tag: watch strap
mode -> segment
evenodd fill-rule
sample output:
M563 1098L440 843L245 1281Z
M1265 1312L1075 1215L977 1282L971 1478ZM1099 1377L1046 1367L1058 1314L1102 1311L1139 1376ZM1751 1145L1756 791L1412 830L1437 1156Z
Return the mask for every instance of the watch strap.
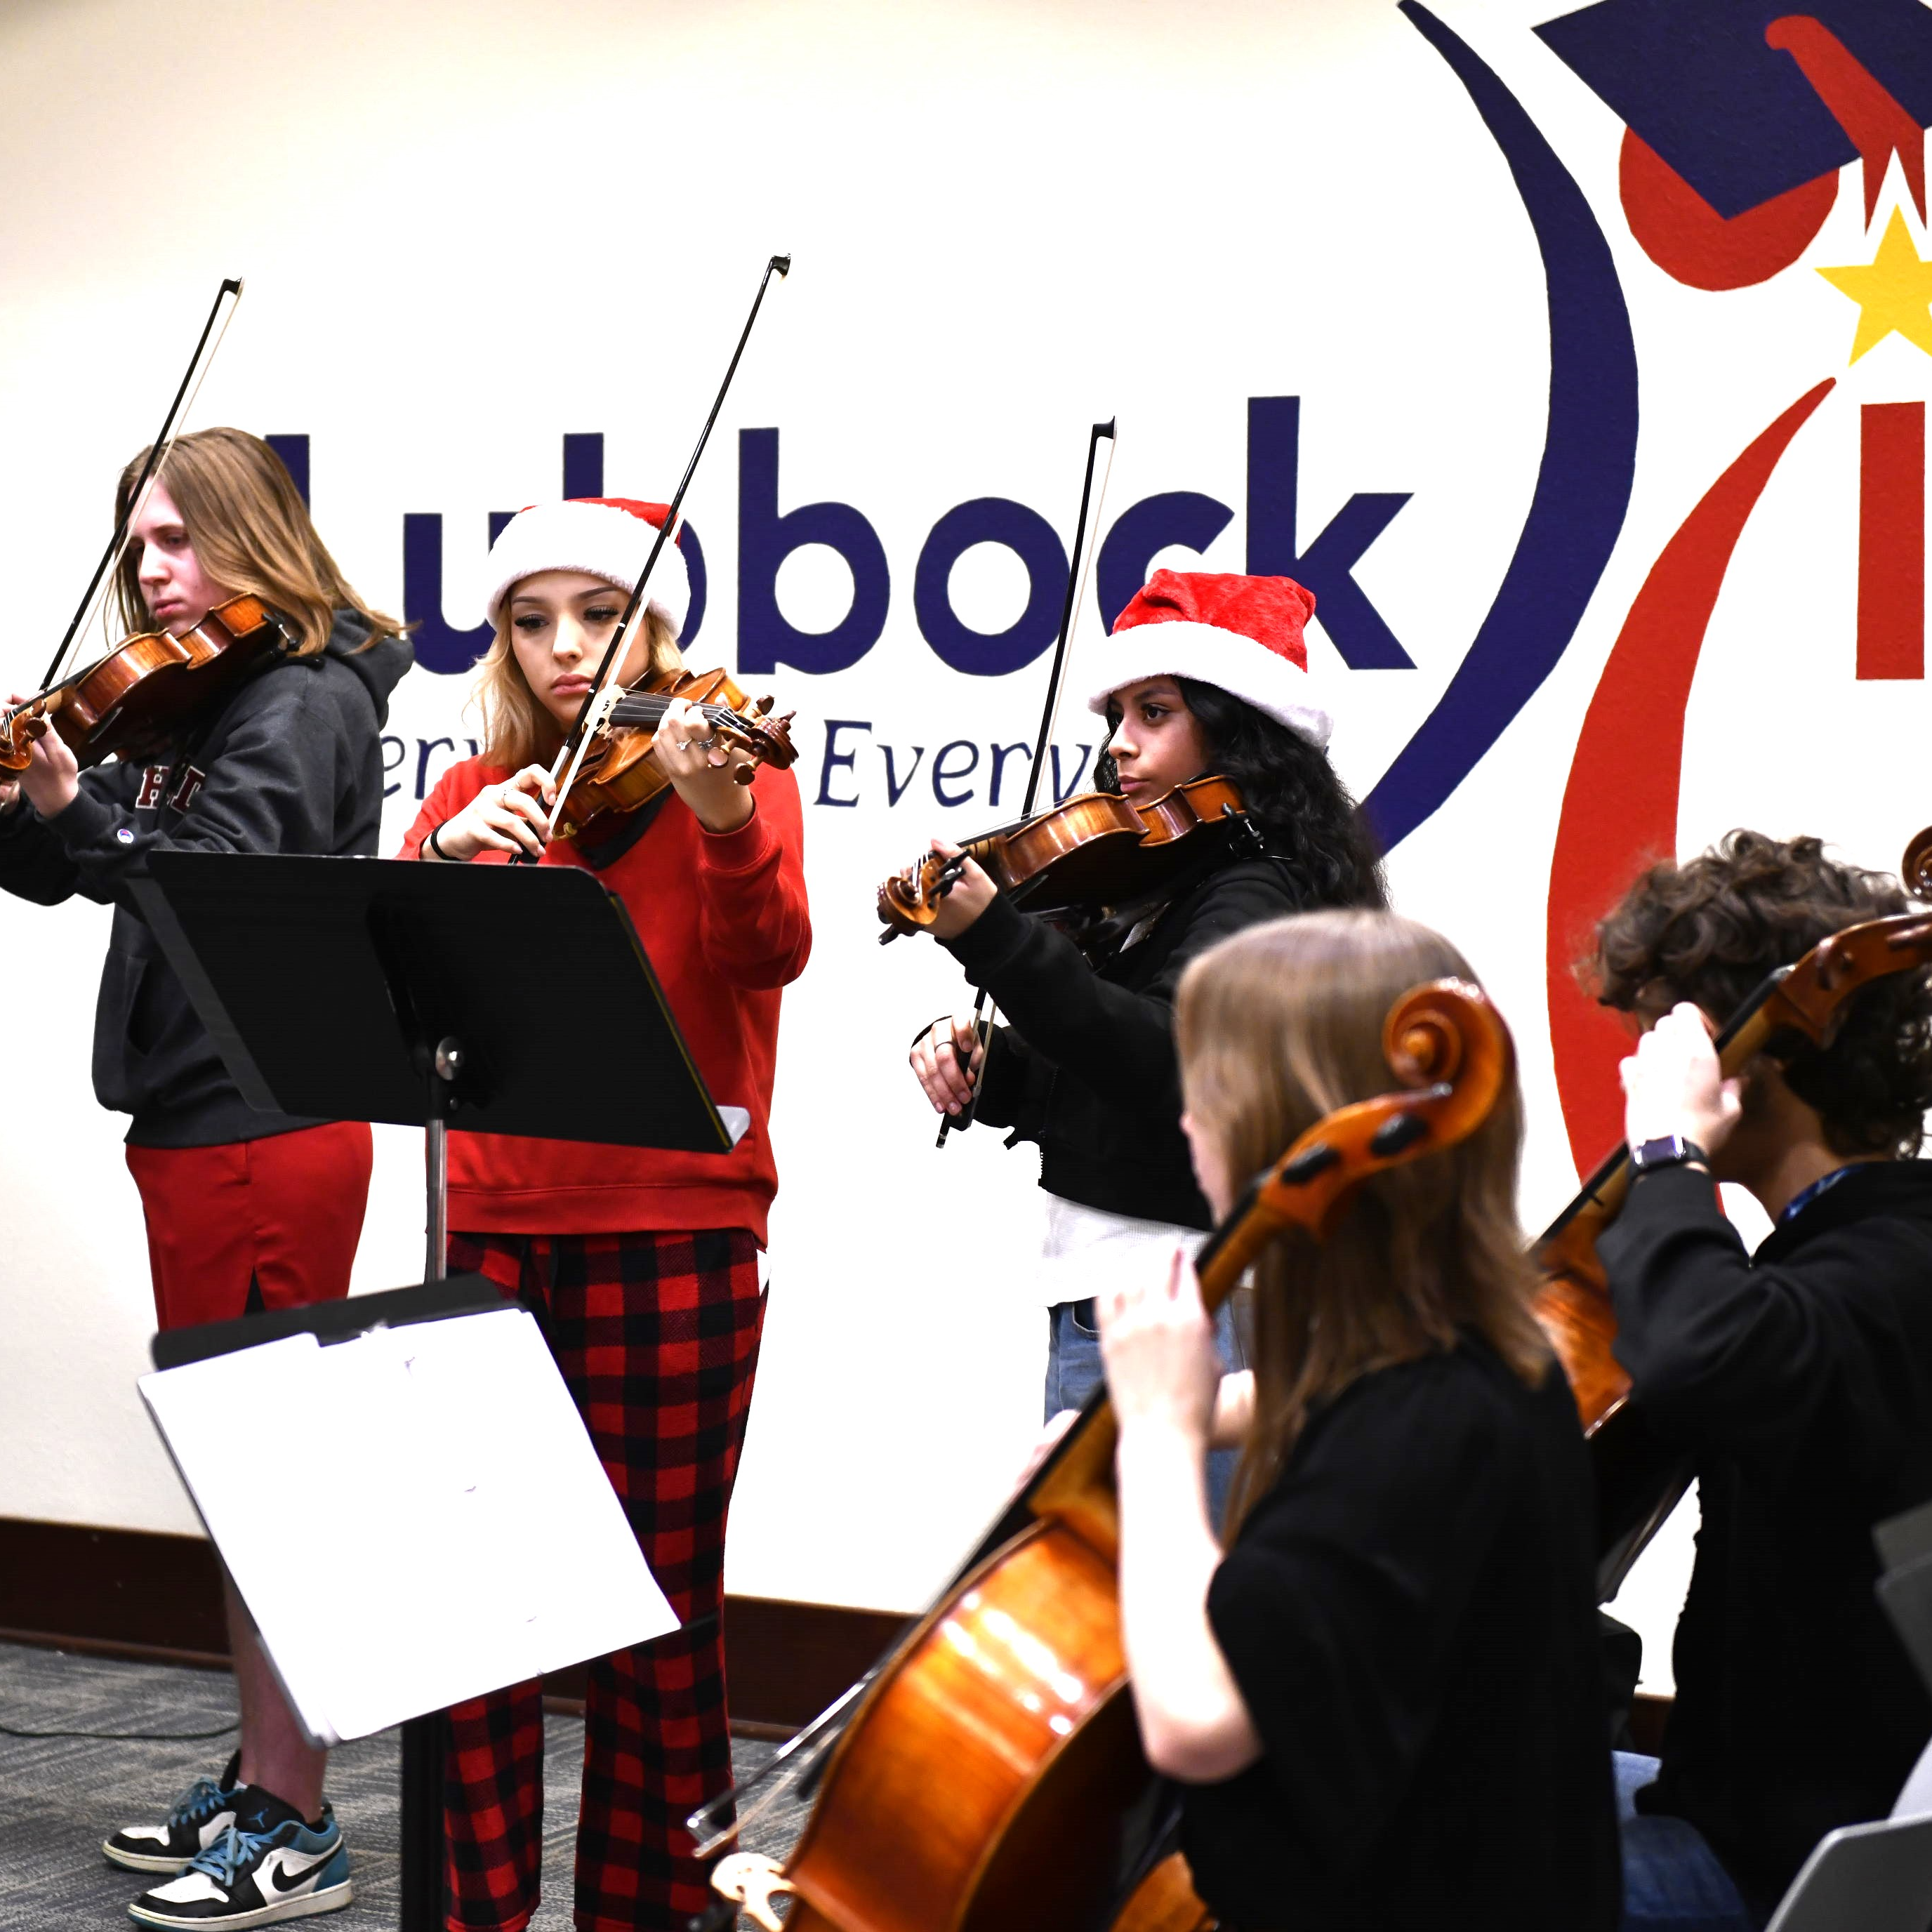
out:
M1646 1141L1631 1149L1630 1158L1633 1170L1639 1175L1670 1166L1694 1162L1708 1164L1708 1156L1698 1143L1679 1136L1667 1136Z

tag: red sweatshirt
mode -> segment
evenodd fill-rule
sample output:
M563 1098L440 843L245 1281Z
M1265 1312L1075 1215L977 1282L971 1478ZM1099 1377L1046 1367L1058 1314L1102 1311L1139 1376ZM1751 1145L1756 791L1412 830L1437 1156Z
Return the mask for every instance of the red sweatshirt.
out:
M626 908L715 1103L748 1109L751 1127L729 1154L716 1155L457 1132L448 1136L448 1224L454 1231L523 1234L601 1233L746 1228L763 1244L777 1177L768 1132L782 988L805 968L812 938L802 866L801 800L792 774L765 766L754 781L754 814L745 826L725 836L708 834L681 799L670 795L637 842L596 875ZM472 758L452 766L428 795L399 856L415 858L429 832L510 772ZM542 863L586 866L574 842L559 841L546 849ZM470 862L507 862L507 855L490 851Z

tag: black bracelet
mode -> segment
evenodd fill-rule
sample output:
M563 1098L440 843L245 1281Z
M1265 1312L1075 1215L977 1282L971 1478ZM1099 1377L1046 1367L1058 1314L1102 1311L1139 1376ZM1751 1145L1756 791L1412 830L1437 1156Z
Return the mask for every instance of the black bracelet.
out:
M433 828L424 842L428 848L441 860L446 862L457 862L440 847L438 836L442 826L439 825Z

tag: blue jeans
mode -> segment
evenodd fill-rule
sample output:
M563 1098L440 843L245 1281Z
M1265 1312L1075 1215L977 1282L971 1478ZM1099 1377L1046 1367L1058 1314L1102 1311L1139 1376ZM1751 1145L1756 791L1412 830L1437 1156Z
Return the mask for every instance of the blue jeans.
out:
M1090 1302L1060 1304L1049 1309L1049 1348L1045 1386L1045 1415L1048 1420L1064 1409L1079 1409L1104 1382L1104 1372ZM1207 1478L1210 1523L1220 1526L1238 1456L1234 1450L1216 1450L1208 1457ZM1231 1370L1244 1366L1231 1304L1224 1304L1216 1317L1216 1346L1223 1364Z
M1748 1910L1736 1885L1700 1833L1687 1820L1670 1816L1646 1816L1635 1811L1635 1792L1654 1779L1658 1769L1658 1759L1618 1751L1613 1754L1624 1889L1622 1932L1758 1932L1762 1922Z

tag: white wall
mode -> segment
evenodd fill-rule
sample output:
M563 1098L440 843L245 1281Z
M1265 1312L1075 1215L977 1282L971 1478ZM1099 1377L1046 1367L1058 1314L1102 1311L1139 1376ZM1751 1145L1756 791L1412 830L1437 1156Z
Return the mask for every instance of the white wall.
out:
M1417 668L1352 674L1317 625L1314 662L1344 687L1337 761L1364 794L1441 694L1515 549L1541 452L1549 354L1540 260L1504 166L1448 68L1394 8L1359 0L1202 0L1186 8L1076 4L446 4L152 6L75 0L0 16L10 111L0 126L0 416L11 682L34 676L94 558L116 467L148 436L218 278L244 273L249 290L195 418L310 436L316 519L352 579L380 604L401 603L404 514L442 513L448 620L478 622L485 514L556 492L562 434L602 431L610 491L670 493L766 256L792 250L688 507L706 548L711 599L695 661L734 662L738 430L779 428L782 507L830 498L860 507L884 542L893 586L884 637L852 670L753 677L799 707L807 800L819 791L826 718L863 719L854 807L807 812L817 950L787 1005L775 1131L782 1164L770 1328L733 1531L735 1590L896 1608L917 1604L991 1510L1034 1427L1043 1323L1023 1293L1036 1207L1031 1157L976 1134L940 1156L902 1060L914 1026L958 998L956 976L934 948L874 945L872 887L933 833L984 824L986 800L941 809L926 771L889 807L877 748L1030 737L1045 667L986 680L946 670L914 622L913 566L936 518L976 495L1012 496L1070 530L1087 424L1118 412L1122 435L1108 515L1157 490L1205 490L1237 509L1208 565L1242 568L1246 400L1300 395L1303 541L1359 490L1414 493L1356 572ZM1655 554L1718 471L1810 382L1844 370L1852 311L1805 267L1738 297L1703 296L1666 280L1634 244L1616 205L1616 121L1528 31L1550 8L1520 0L1443 0L1442 15L1498 70L1580 180L1610 238L1634 322L1644 388L1636 488L1618 548L1564 662L1444 807L1393 856L1398 902L1462 944L1516 1028L1532 1117L1525 1216L1540 1222L1574 1187L1544 1031L1541 918L1557 810L1576 730L1616 629ZM4 1141L0 1513L168 1529L192 1522L133 1394L151 1318L137 1204L86 1072L104 914L2 902L0 936L14 1066ZM1925 803L1873 778L1923 730L1922 686L1851 685L1857 399L1922 396L1926 363L1896 337L1854 368L1746 532L1691 703L1680 844L1690 850L1734 822L1825 831L1868 863L1889 864ZM357 1286L393 1286L418 1273L419 1150L412 1134L384 1129ZM460 680L416 674L399 693L390 845L409 820L421 746L460 732ZM1658 1683L1689 1547L1681 1525L1625 1593ZM1010 554L977 550L954 574L954 608L984 630L1012 621L1026 586ZM823 549L795 554L778 580L791 622L829 628L850 594L844 566ZM1860 209L1848 190L1808 261L1869 260ZM1060 738L1093 741L1076 708Z

